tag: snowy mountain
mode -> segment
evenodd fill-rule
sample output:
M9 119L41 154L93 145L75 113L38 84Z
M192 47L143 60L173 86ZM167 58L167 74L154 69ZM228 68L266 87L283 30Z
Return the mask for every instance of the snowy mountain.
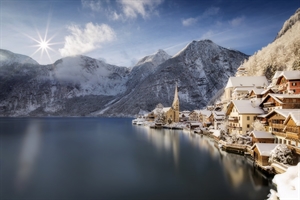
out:
M15 63L30 64L37 65L40 64L31 58L27 56L19 54L16 54L9 51L0 49L0 67L7 65L11 65L11 64Z
M97 116L101 115L112 116L132 116L141 111L151 111L159 102L166 106L170 106L173 100L175 83L178 82L181 109L194 109L204 106L207 102L217 91L225 86L227 79L235 73L238 66L248 56L240 52L226 49L215 44L210 40L194 41L186 46L182 51L172 57L162 50L141 59L132 69L111 65L95 59L84 56L67 57L59 60L50 65L40 65L28 57L1 50L3 62L0 68L0 116Z
M257 76L264 75L269 79L271 79L277 70L291 70L300 69L300 9L298 9L284 24L282 28L277 35L276 39L271 43L257 52L253 55L246 61L242 64L248 72L248 76L259 75Z
M178 85L180 104L180 109L183 110L187 109L191 110L205 106L212 96L219 90L225 86L229 77L234 75L236 70L243 60L248 58L248 56L240 52L226 49L217 45L209 40L204 40L202 41L194 41L189 44L180 52L160 65L146 78L138 85L133 88L128 88L131 92L105 110L104 114L109 115L113 115L117 113L125 115L133 115L143 111L149 111L155 108L158 103L162 103L166 108L172 104L176 81Z
M26 115L41 116L53 115L66 116L70 115L72 116L85 115L102 108L107 102L112 100L115 95L123 93L126 89L125 85L128 79L130 71L125 67L119 67L112 65L84 56L77 56L64 58L57 61L52 65L40 65L33 63L16 62L17 58L12 61L8 61L0 67L0 114L4 116L22 116ZM11 54L12 59L20 56Z

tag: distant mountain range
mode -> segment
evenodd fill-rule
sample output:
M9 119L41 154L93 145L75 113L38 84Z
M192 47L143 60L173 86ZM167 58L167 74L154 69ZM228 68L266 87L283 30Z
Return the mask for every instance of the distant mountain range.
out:
M159 102L166 106L170 106L173 99L175 85L177 81L181 108L191 110L205 106L211 97L226 84L228 77L233 76L239 66L248 56L240 52L221 47L209 40L193 41L173 57L161 50L154 54L144 57L131 69L108 64L99 60L84 56L67 57L59 60L50 65L40 65L30 57L13 53L6 50L0 50L0 116L132 116L141 112L147 112L153 109Z
M40 65L30 57L24 55L16 54L6 50L0 50L0 116L133 116L137 114L151 111L159 102L167 107L171 105L173 98L176 83L177 83L180 103L180 110L192 110L204 107L218 94L220 95L230 76L234 76L238 67L242 65L247 69L249 75L266 75L267 78L271 79L276 70L300 70L300 8L284 24L273 42L250 57L238 51L228 49L221 47L209 40L193 41L172 57L162 50L158 50L155 54L144 57L132 68L121 67L113 65L85 56L79 56L63 58L50 65Z

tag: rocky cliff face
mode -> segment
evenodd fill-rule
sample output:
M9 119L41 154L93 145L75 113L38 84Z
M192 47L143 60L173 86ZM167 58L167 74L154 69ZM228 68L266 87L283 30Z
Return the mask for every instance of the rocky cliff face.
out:
M194 41L172 58L162 50L152 55L144 57L131 69L110 65L98 60L83 56L69 57L58 60L52 65L40 65L31 58L6 51L0 51L1 64L0 71L0 116L97 116L101 115L110 116L132 116L142 111L151 111L159 102L166 106L170 106L173 100L175 83L178 83L181 110L200 108L205 105L212 96L225 85L229 76L233 76L237 68L248 56L237 51L229 50L219 46L208 40Z

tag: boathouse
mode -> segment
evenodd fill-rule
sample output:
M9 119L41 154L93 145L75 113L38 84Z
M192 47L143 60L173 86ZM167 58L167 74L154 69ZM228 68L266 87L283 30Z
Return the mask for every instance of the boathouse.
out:
M269 165L269 160L268 162L270 155L271 157L271 151L276 148L278 144L262 143L254 143L256 144L252 146L251 150L253 150L253 157L256 163L261 166L265 166Z

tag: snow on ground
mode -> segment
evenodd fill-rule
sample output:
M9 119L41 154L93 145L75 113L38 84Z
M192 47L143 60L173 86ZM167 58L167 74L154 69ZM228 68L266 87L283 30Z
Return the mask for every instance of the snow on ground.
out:
M271 190L271 194L270 195L269 200L278 200L278 198L281 200L299 200L300 198L300 177L299 179L300 171L300 161L297 166L293 166L289 167L285 173L275 175L274 179L273 177L273 181L277 186L277 193L273 190Z

